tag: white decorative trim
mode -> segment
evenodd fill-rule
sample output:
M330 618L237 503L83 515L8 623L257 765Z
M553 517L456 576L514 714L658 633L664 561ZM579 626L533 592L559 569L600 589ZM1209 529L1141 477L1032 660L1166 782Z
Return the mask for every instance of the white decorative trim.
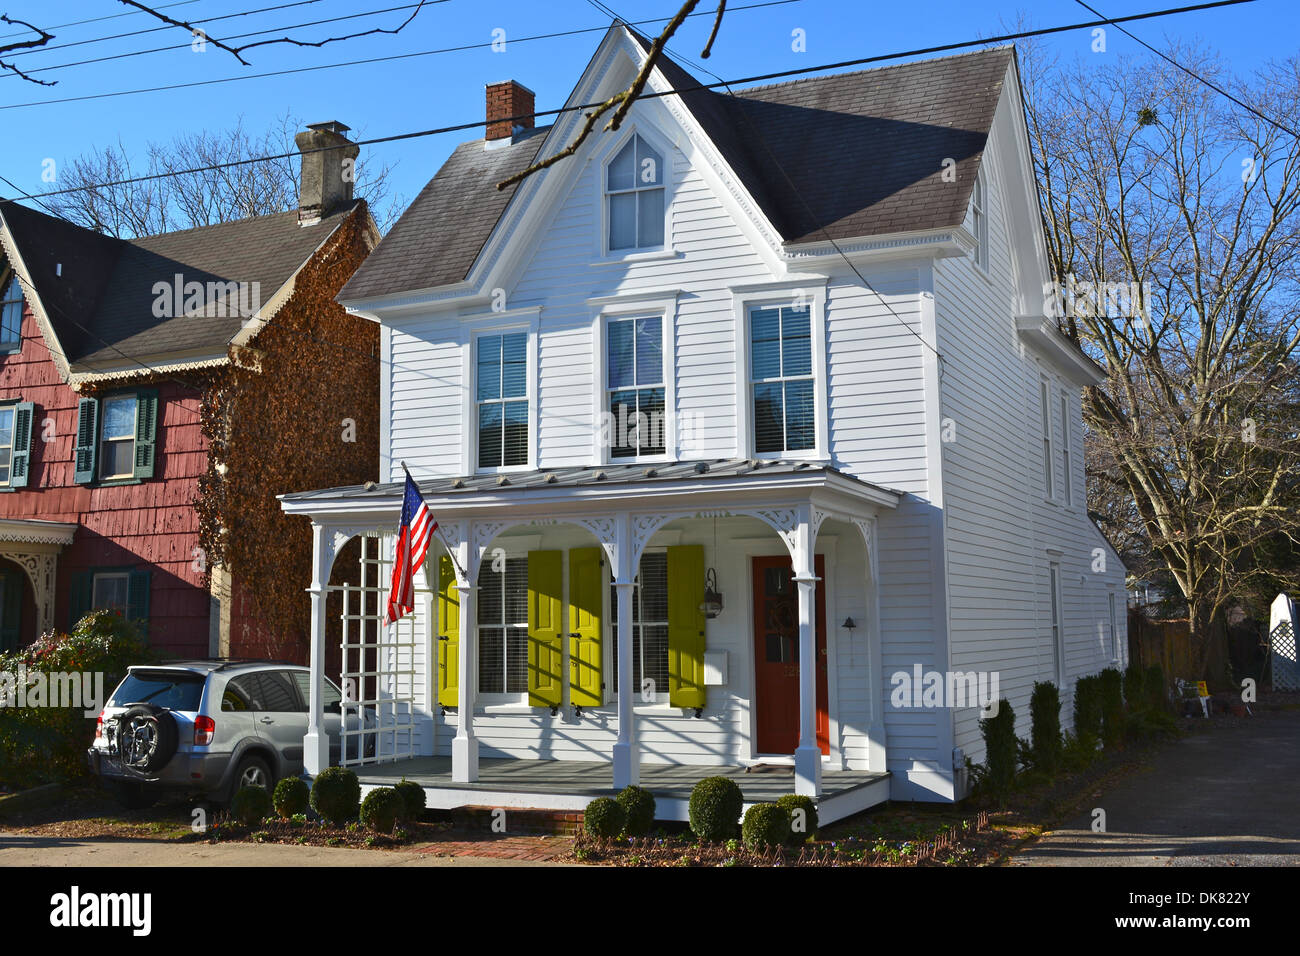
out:
M533 520L521 522L491 521L473 521L470 525L470 566L465 569L469 580L465 583L472 586L476 581L479 568L491 542L504 530L514 524L535 524L540 522Z
M54 610L56 591L57 554L52 551L31 551L0 547L0 557L7 559L22 567L32 586L34 601L38 614L38 633L43 633L52 629L54 624Z
M71 543L78 525L74 523L51 522L28 519L0 519L0 544L17 543L35 543L65 546Z
M596 538L609 560L611 568L617 568L617 521L611 517L599 516L569 518L573 523L578 524L589 532Z

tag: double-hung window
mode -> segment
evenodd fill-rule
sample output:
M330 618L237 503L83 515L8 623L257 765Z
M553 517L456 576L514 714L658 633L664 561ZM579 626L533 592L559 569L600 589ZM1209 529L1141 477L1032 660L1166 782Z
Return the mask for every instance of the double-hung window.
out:
M528 332L483 334L476 339L477 358L476 381L478 440L478 468L487 468L526 465L529 459L529 412L527 372Z
M1063 681L1062 669L1063 651L1062 603L1060 590L1061 582L1061 573L1060 564L1054 562L1049 564L1049 575L1053 664L1052 680L1060 686Z
M1069 402L1066 393L1062 392L1059 397L1060 413L1060 443L1062 452L1063 474L1062 496L1067 505L1072 505L1072 482L1070 448L1069 407Z
M1040 402L1042 433L1043 459L1045 490L1045 497L1049 499L1054 498L1054 464L1051 415L1050 390L1046 378L1040 380Z
M607 407L609 414L609 446L611 459L663 454L666 446L665 390L662 316L611 319L607 326Z
M21 345L21 328L24 299L20 282L16 276L11 276L0 297L0 352L17 350Z
M976 243L975 262L983 270L988 270L988 233L986 199L984 180L982 174L976 176L972 192L971 206L972 228Z
M159 396L155 389L141 389L134 392L110 394L102 398L84 397L78 400L78 422L75 440L75 481L82 484L153 478L156 463Z
M481 569L477 603L479 692L486 694L524 694L528 692L528 558L520 556L488 563Z
M770 306L751 309L749 318L750 352L750 379L755 453L781 455L785 452L814 449L816 439L816 392L812 364L811 316L809 306Z
M130 478L134 474L137 415L137 398L134 394L109 397L103 401L103 419L100 448L100 479Z
M632 609L633 691L639 699L652 699L669 693L668 558L666 552L647 552L641 559L631 598ZM611 617L610 644L613 649L615 685L617 691L617 653L618 611L617 588L611 585Z
M665 198L663 159L639 134L634 134L608 164L605 171L605 191L607 210L607 247L610 252L657 249L664 246Z

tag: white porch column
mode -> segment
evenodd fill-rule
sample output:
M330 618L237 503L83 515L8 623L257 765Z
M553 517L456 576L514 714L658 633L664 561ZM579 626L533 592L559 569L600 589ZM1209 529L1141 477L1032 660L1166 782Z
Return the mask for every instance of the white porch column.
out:
M476 587L471 583L457 583L459 597L458 692L459 695L457 732L452 742L452 782L466 783L478 780L478 743L473 727L477 685L476 608ZM472 574L477 569L470 568Z
M613 769L614 787L620 790L626 786L639 784L639 755L636 736L634 704L639 688L633 687L632 608L631 602L635 573L632 567L631 540L628 515L622 513L618 519L616 579L615 584L617 601L618 695L618 735L613 750Z
M326 599L329 576L333 561L333 542L332 531L313 521L313 573L311 585L308 590L311 596L310 629L310 695L307 732L304 738L304 767L307 774L314 776L329 766L329 737L323 726L324 677L326 642Z
M822 754L816 738L817 674L815 607L817 577L814 573L813 538L810 507L804 506L799 509L797 526L794 532L795 546L793 550L794 580L797 586L799 629L799 742L795 754L795 793L814 797L820 796Z

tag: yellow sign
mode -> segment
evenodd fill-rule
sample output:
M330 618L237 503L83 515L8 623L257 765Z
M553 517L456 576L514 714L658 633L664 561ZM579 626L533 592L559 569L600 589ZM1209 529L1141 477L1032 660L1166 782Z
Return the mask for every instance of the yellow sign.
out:
M1210 696L1208 692L1207 683L1204 681L1197 681L1197 688L1198 696L1204 698Z

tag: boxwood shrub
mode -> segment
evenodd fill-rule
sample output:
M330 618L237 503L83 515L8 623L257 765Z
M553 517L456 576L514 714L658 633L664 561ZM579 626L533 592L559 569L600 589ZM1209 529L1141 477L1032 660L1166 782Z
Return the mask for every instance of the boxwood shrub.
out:
M307 783L299 777L287 777L277 782L273 792L272 802L276 813L282 818L287 820L299 814L304 814L309 806L310 789Z
M343 767L330 767L318 774L313 783L310 795L310 805L314 811L329 822L339 825L357 818L360 802L360 787L355 772Z
M366 796L360 807L360 820L363 825L381 834L391 834L399 821L405 816L406 806L402 796L392 787L381 787L373 790Z
M584 829L591 835L600 839L611 839L617 837L623 830L626 823L626 814L622 805L614 798L602 797L591 801L587 806L584 813Z
M791 819L789 811L784 807L776 803L758 803L751 806L745 813L742 825L742 841L746 848L752 851L762 850L786 844L791 835Z
M633 785L628 785L615 798L625 812L624 832L629 836L643 836L649 833L655 818L656 802L652 794L643 788Z
M692 790L688 806L689 821L692 830L701 841L720 842L734 837L743 807L743 795L738 785L728 777L714 776L701 779Z
M779 797L776 803L787 811L790 817L790 830L788 840L789 845L798 846L815 837L818 829L818 817L815 803L811 797L804 795L789 794Z
M424 789L417 783L403 778L393 789L402 797L404 809L403 818L409 820L419 820L426 808L426 795Z
M231 813L241 823L247 826L254 826L260 823L272 812L272 802L270 796L265 788L258 786L244 786L237 791L231 803Z

